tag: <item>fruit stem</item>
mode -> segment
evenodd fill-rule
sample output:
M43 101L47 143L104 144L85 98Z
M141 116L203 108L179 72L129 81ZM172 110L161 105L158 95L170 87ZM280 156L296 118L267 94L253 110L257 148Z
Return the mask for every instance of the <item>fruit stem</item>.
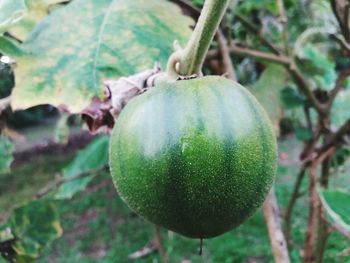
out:
M180 50L175 51L169 59L168 66L168 73L173 75L174 71L183 76L197 75L198 76L202 75L201 70L208 50L221 21L230 2L230 0L206 0L197 23L190 39L185 48Z

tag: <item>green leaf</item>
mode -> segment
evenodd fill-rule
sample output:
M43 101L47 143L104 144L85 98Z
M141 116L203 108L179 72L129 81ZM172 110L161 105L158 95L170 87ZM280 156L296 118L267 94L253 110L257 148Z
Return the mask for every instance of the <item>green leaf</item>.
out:
M329 90L333 88L336 80L337 76L335 69L335 62L331 61L325 56L315 47L308 43L300 52L297 58L297 62L303 71L313 76L313 80L314 80L317 87Z
M3 53L9 56L18 57L24 55L20 47L14 42L8 38L3 36L0 36L0 53Z
M90 143L87 147L79 152L75 158L63 171L64 177L68 179L73 178L81 174L86 173L90 171L102 168L108 164L108 154L109 136L103 136L97 138ZM60 186L57 193L56 192L55 198L60 199L71 198L75 194L80 191L84 190L88 184L89 184L96 174L91 175L69 181Z
M288 74L285 68L281 66L272 64L267 67L258 80L253 86L252 91L255 96L265 109L271 120L273 125L274 125L275 131L279 132L279 123L282 116L282 110L281 103L279 95L281 91L285 86L285 82Z
M24 237L24 238L21 239L21 241L17 242L13 245L13 248L16 253L16 258L20 258L24 256L24 257L32 259L38 258L40 255L40 251L41 247L39 243L36 242L29 238Z
M1 227L0 225L0 243L8 241L14 239L14 237L11 231L11 228L6 225L2 225Z
M343 228L348 231L350 231L350 193L344 192L340 190L324 190L320 192L321 200L325 207L328 214L335 223Z
M14 147L13 143L6 137L0 134L0 154L1 152L0 159L0 174L10 172L10 166L13 160L13 156L12 154Z
M152 67L156 61L160 61L164 67L172 50L172 42L177 39L183 46L191 33L192 19L182 15L180 8L172 3L162 0L151 0L147 1L139 0L128 1L120 0L76 0L65 6L54 11L39 24L22 46L25 54L15 57L18 65L16 72L16 86L13 91L12 100L12 108L17 109L25 109L40 104L50 104L56 106L64 104L70 112L76 113L80 112L89 105L93 96L102 96L101 83L103 79L130 75Z
M54 205L50 200L35 200L16 208L11 215L8 223L14 236L16 237L16 241L13 247L18 257L36 258L39 256L41 249L62 235L62 229L59 222L58 214Z
M26 6L24 0L1 0L0 3L0 34L4 33L10 26L18 22L24 15L26 11Z
M46 17L49 13L51 7L60 3L65 0L25 0L26 8L27 6L27 11L21 20L9 29L10 34L23 41L27 38L29 34L40 21Z
M340 147L336 149L334 154L332 157L331 162L331 166L336 168L345 164L348 159L349 159L350 155L350 148L348 147Z
M281 98L283 105L285 109L291 109L299 107L304 105L305 101L305 99L296 89L289 87L285 87L281 92Z
M298 140L303 141L309 140L313 138L313 132L304 127L296 127L295 129L295 133Z
M14 85L14 78L13 71L10 65L2 62L0 60L0 99L9 96L11 93L11 91Z

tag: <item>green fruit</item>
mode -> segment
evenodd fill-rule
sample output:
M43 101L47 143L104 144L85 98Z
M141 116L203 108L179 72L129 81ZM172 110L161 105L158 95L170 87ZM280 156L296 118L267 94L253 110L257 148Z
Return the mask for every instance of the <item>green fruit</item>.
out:
M276 168L276 139L268 117L256 99L242 86L224 78L211 76L161 85L132 100L121 113L111 138L110 149L110 163L113 180L120 195L132 210L150 222L192 238L207 238L219 235L241 224L261 205L273 182Z

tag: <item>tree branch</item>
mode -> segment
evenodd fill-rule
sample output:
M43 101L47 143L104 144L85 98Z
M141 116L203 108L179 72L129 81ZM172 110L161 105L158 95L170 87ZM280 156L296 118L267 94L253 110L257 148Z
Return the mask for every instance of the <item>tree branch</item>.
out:
M276 263L289 263L290 261L287 247L284 235L281 227L280 218L280 214L276 198L274 191L274 188L272 188L265 201L263 205L263 210L266 223L269 235L271 245L274 257Z
M328 140L326 141L324 145L320 147L317 151L318 154L320 155L325 152L329 150L331 148L338 145L339 142L344 143L343 138L343 136L350 133L350 119L349 119L335 132L331 135L330 135Z
M221 30L218 30L216 36L217 36L217 40L219 47L220 52L222 57L222 61L224 69L225 72L228 78L233 80L235 81L237 80L235 72L232 61L230 55L230 51L228 45L227 40L223 34Z
M286 66L290 65L291 61L288 57L284 56L280 56L270 53L256 50L246 47L239 46L236 44L231 44L229 47L229 51L233 54L239 56L245 57L249 57L270 62L273 62L282 65L286 65ZM212 59L217 58L219 54L218 50L213 49L208 52L207 57L208 60Z
M335 0L331 0L330 2L331 4L332 10L337 20L342 33L346 41L348 42L350 41L350 37L348 25L348 21L345 21L346 17L348 17L349 9L349 5L344 4L346 5L343 8L345 8L348 10L341 10L341 12L338 11L340 10L337 10L342 8L338 4L339 1ZM340 14L340 13L345 15L342 17Z
M325 113L325 107L321 104L319 102L316 98L311 89L307 81L303 76L299 70L296 64L294 63L295 62L291 63L288 69L290 73L294 79L298 87L302 93L306 96L310 103L317 111L320 115L324 115Z

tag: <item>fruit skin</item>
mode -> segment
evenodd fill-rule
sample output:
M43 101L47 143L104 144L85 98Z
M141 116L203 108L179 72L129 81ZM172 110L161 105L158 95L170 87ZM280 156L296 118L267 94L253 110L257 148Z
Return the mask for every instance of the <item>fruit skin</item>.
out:
M269 120L264 110L252 95L242 85L220 77L212 76L160 85L131 101L122 112L112 133L110 145L110 164L112 178L119 194L132 210L150 222L192 238L207 238L219 235L241 224L261 205L273 182L276 170L277 154L276 138Z

